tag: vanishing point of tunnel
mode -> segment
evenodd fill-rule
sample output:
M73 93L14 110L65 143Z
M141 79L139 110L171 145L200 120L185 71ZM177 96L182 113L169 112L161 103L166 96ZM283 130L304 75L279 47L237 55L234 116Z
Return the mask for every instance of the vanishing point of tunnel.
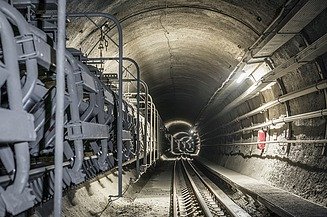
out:
M0 0L0 216L38 217L42 216L172 216L245 216L327 217L327 0L81 0Z

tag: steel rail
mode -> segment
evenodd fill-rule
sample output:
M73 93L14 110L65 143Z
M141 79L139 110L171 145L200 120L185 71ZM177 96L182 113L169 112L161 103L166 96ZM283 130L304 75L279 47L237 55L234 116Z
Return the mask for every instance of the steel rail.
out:
M177 176L176 171L177 173L176 169L177 161L175 161L173 169L173 173L172 190L172 206L173 204L172 213L173 217L177 217L178 212L177 205L177 199L176 182L176 174Z
M192 178L185 165L183 159L182 162L182 166L185 172L187 178L192 188L194 194L197 199L198 202L203 212L206 217L213 217L213 215L210 210L201 194L199 189L198 188L196 184Z
M198 177L211 194L215 197L226 210L229 214L235 217L250 217L250 215L241 208L231 201L232 200L228 198L229 201L224 201L222 200L222 196L228 196L226 195L219 195L213 188L203 177L203 175L200 175L200 174L197 170L189 161L190 160L186 160L186 161L190 167ZM229 205L226 204L226 202L229 202Z

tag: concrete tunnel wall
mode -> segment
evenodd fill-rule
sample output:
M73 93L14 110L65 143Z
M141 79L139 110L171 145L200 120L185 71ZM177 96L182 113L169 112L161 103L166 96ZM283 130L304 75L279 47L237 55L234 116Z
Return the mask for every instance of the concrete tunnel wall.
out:
M268 144L263 153L254 146L242 146L238 145L226 146L213 146L202 147L200 155L228 168L264 181L317 203L326 206L327 204L327 193L326 188L327 178L326 173L327 169L326 165L327 159L326 155L322 155L323 148L321 144L308 144L304 143L287 145L282 144ZM289 107L291 116L314 111L326 108L326 96L324 91L318 91L292 100L287 103L283 103L273 107L262 113L256 115L251 118L245 119L231 126L229 131L237 130L243 127L251 126L251 124L261 123L267 120L276 119L286 114L286 107ZM282 140L286 138L301 140L308 139L322 139L326 138L326 118L319 117L314 119L298 120L274 129L268 130L267 134L268 138L275 136ZM311 43L327 32L326 23L327 14L326 10L308 25L303 31L302 36L296 36L286 44L276 51L272 58L273 61L277 66L303 49L306 43ZM302 89L315 84L321 80L326 79L326 71L327 55L325 54L316 61L311 62L288 74L282 78L282 82L285 87L287 93ZM232 110L229 115L220 120L222 123L226 123L241 115L246 113L256 108L265 103L276 99L282 95L281 89L277 83L269 89L260 93L252 99ZM209 145L223 143L231 143L241 138L230 138L211 140L208 135L202 143ZM250 141L252 136L256 142L257 132L243 134L243 141ZM218 130L217 134L222 134Z
M286 1L257 1L253 0L245 1L211 1L207 0L197 1L159 1L121 0L111 1L99 0L91 1L87 0L81 1L74 0L68 2L68 11L97 11L111 13L121 20L124 33L124 55L133 58L139 63L142 73L142 78L148 83L151 94L164 121L184 120L195 125L201 137L201 149L200 156L211 160L226 167L269 183L325 206L327 205L327 192L326 188L327 178L327 158L321 154L323 147L313 144L268 144L263 152L251 145L223 145L239 141L256 141L257 131L235 136L217 137L218 135L286 115L287 108L290 116L326 108L326 95L324 91L318 91L275 106L250 118L235 123L226 128L214 130L219 125L223 125L267 102L273 101L281 95L310 86L326 78L327 55L325 54L316 60L306 64L282 77L279 82L228 112L228 114L208 122L218 112L243 92L252 84L247 79L221 103L213 101L200 116L201 111L215 91L220 87L248 49L259 37L276 17ZM278 66L319 38L327 32L327 12L324 10L297 35L276 51L271 58L274 65ZM269 129L267 133L268 138L311 139L326 139L326 121L323 117L296 121ZM97 47L92 48L99 38L100 32L86 19L72 19L68 26L68 46L79 48L90 56L98 56L100 53ZM102 51L103 56L117 56L117 49L109 42L110 46ZM105 67L106 72L115 72L117 66L115 62L106 62ZM113 40L117 39L116 31L103 28ZM172 134L179 131L182 127L173 127ZM136 73L129 64L124 64L130 71ZM103 24L104 19L94 19L99 24Z

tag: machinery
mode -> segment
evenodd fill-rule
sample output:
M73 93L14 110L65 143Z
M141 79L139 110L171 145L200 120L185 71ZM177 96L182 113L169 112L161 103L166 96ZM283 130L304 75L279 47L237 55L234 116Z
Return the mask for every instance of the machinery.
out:
M0 36L1 40L0 83L0 151L1 166L0 185L0 217L9 214L16 215L52 198L55 192L55 183L54 179L56 107L57 89L56 82L56 60L57 20L55 16L57 8L57 1L48 1L42 4L35 0L22 1L12 0L11 4L0 0ZM87 58L79 51L75 49L67 49L65 53L65 60L64 130L63 152L64 156L63 169L63 191L83 182L120 165L117 159L121 153L123 163L130 163L137 162L141 174L159 158L160 152L159 138L163 128L158 112L154 110L152 105L148 106L139 102L135 105L135 95L131 94L122 101L122 153L117 150L118 113L119 93L112 89L104 81L106 77L103 71L87 63ZM142 158L143 165L139 165ZM141 108L146 112L142 113Z

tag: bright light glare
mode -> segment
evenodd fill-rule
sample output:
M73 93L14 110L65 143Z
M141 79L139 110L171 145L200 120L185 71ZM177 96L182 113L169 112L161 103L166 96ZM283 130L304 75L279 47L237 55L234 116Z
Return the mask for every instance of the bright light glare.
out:
M184 131L182 131L177 133L176 132L173 136L175 139L177 136L184 135L189 135L189 133Z
M239 85L246 77L246 73L244 72L242 72L239 77L236 81Z
M192 126L192 124L186 121L182 120L175 120L165 123L165 126L168 130L171 126L176 125L185 125L191 128Z
M276 84L276 82L272 82L269 84L264 88L259 92L262 92L268 90L272 88L272 86Z
M253 72L252 75L256 82L257 81L259 80L270 71L270 67L266 64L264 63L260 65L260 67Z

